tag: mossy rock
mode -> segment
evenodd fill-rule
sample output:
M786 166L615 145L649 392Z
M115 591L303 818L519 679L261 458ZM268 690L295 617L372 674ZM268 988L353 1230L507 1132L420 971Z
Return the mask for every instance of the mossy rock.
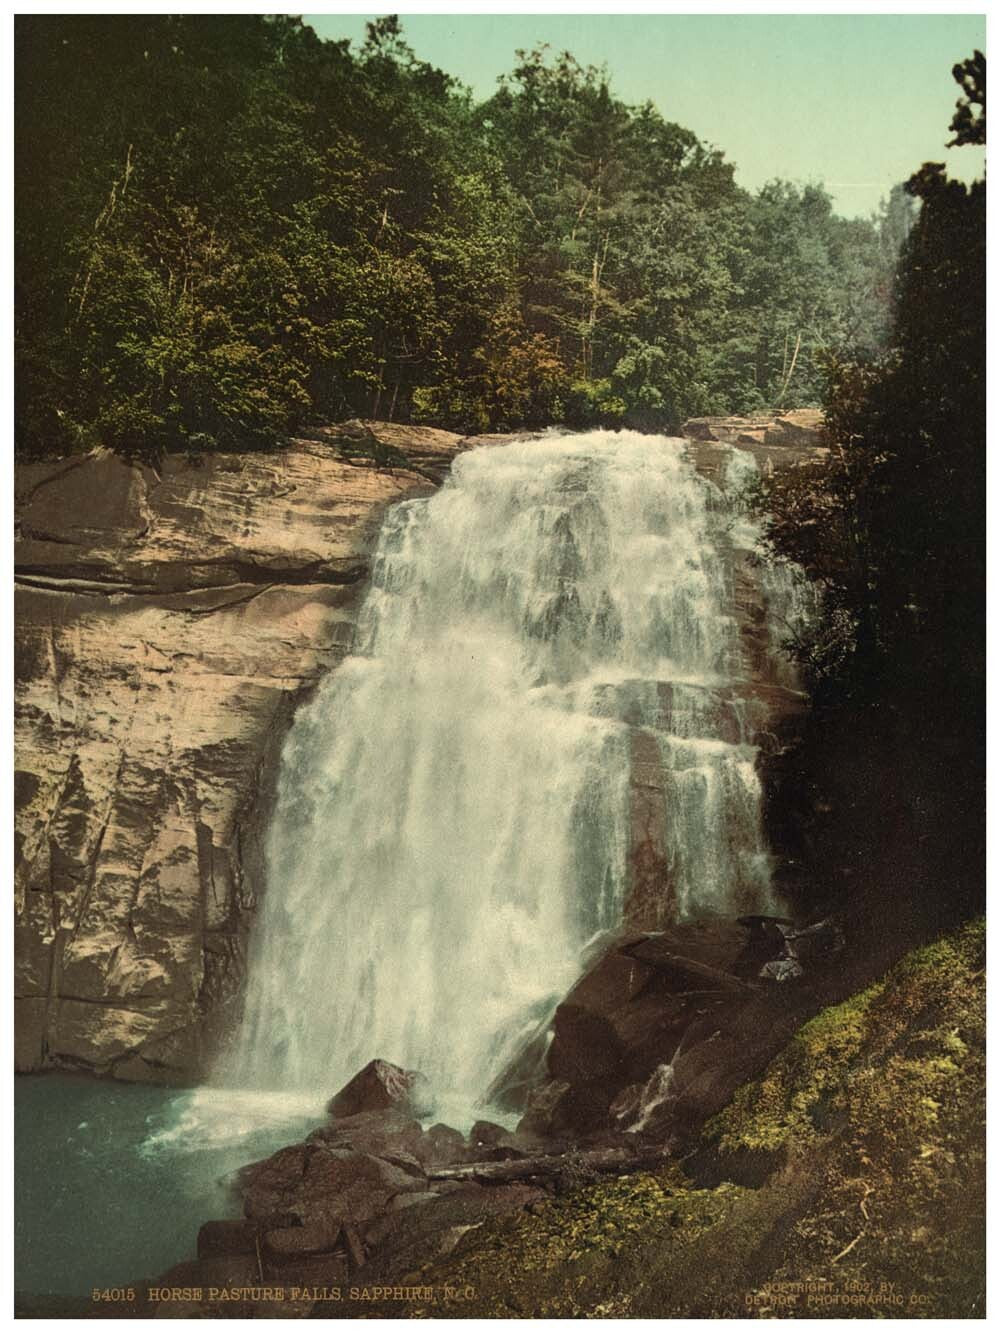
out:
M365 1314L392 1317L658 1317L663 1318L982 1317L985 1261L985 930L981 920L909 955L876 984L811 1019L758 1080L744 1087L703 1132L721 1174L729 1164L754 1159L761 1171L757 1189L726 1181L711 1188L695 1188L676 1164L658 1172L607 1180L478 1228L464 1236L452 1254L425 1266L415 1278L438 1292L434 1303L368 1309ZM463 1295L446 1298L445 1286Z

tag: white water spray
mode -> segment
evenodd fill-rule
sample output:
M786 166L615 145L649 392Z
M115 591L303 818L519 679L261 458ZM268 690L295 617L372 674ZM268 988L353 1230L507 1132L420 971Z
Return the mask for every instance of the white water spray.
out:
M760 837L759 792L743 714L731 687L746 676L724 555L734 517L722 492L687 462L684 441L628 433L595 432L478 449L458 458L444 487L430 499L399 503L385 518L353 655L328 677L296 718L286 743L267 851L267 885L252 947L244 1029L219 1079L255 1088L312 1090L328 1096L374 1056L424 1071L446 1105L472 1106L575 981L586 941L620 922L630 871L630 736L638 727L654 736L667 776L664 817L676 912L744 910L769 904L769 861Z

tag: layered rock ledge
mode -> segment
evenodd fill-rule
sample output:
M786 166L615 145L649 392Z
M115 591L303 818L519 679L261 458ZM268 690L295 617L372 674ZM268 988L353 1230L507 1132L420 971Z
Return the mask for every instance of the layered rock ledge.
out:
M158 1081L196 1077L240 987L247 925L259 887L259 836L277 749L298 699L348 651L373 540L386 505L432 492L467 441L444 431L377 425L375 436L350 426L327 430L273 452L166 459L160 471L101 452L18 468L16 482L16 1065L22 1071L57 1065ZM391 460L380 467L372 438Z

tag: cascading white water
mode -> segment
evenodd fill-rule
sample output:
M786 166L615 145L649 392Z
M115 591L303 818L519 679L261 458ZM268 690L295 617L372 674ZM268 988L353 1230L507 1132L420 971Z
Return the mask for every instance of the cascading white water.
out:
M267 846L267 885L252 947L244 1029L219 1079L257 1088L333 1091L374 1056L424 1071L446 1105L472 1105L575 981L586 941L620 921L627 885L630 836L630 734L647 729L663 758L668 851L678 914L769 905L769 861L760 836L759 794L742 702L725 692L746 675L724 553L735 519L723 494L685 459L685 441L628 433L594 432L477 449L458 458L444 487L430 499L398 504L384 521L353 655L328 677L296 718L283 751L277 803Z

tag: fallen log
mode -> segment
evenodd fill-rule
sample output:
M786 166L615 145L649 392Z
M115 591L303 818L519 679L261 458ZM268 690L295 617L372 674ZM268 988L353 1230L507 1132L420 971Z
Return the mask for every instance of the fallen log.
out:
M556 1177L569 1171L592 1172L602 1174L639 1170L661 1164L670 1158L670 1148L662 1145L642 1146L577 1151L501 1161L487 1161L437 1168L428 1171L428 1180L470 1180L482 1184L501 1184L547 1176Z
M676 978L679 985L693 985L698 988L694 993L707 989L706 993L718 992L743 993L758 991L762 988L745 981L717 967L691 959L677 952L665 951L653 936L622 947L619 952L671 977Z

